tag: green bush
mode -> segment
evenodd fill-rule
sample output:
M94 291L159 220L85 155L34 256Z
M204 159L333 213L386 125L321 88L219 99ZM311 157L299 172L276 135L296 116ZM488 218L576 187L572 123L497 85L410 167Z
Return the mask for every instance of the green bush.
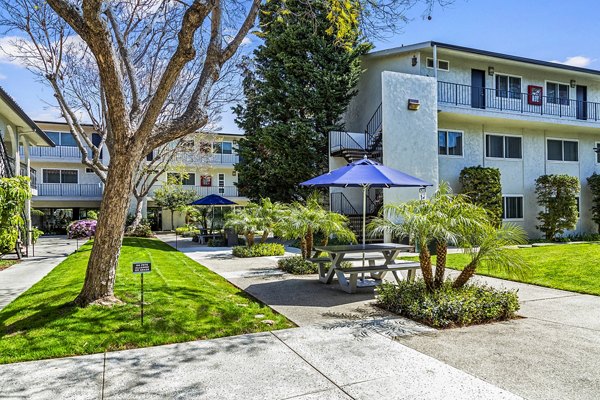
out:
M520 307L516 290L500 290L488 286L475 284L468 284L460 289L453 289L451 281L446 281L439 290L432 292L427 290L424 281L420 280L414 282L402 281L399 285L383 284L378 289L378 306L400 315L436 328L446 328L484 323L505 320L513 318Z
M592 194L592 206L591 210L592 212L592 219L597 225L600 233L600 175L594 172L591 176L587 178L588 186Z
M464 167L460 174L459 181L462 186L462 193L468 196L474 204L481 206L490 214L493 225L497 227L501 225L502 219L502 191L500 177L500 172L498 168L494 168L478 166Z
M199 235L201 231L198 229L192 226L184 226L176 228L176 233L184 237L192 237L195 235Z
M33 243L35 244L39 238L41 236L45 233L44 232L36 227L33 227L31 234L32 240Z
M282 244L274 243L260 243L254 245L250 247L242 246L236 246L232 248L233 255L237 257L244 258L254 257L273 256L281 256L285 254L285 249Z
M302 256L292 256L294 257L289 257L278 260L278 268L286 272L297 275L314 274L318 272L318 265L302 258Z
M538 219L540 223L536 228L543 232L546 239L555 240L566 230L570 230L575 228L579 216L577 199L580 191L580 183L577 177L566 175L542 175L535 180L535 189L538 205L543 209L538 214Z
M225 239L223 238L212 238L214 239L209 239L207 243L208 247L226 247L227 245L227 243Z
M134 230L129 229L126 231L125 236L134 237L143 237L147 238L149 237L153 237L153 234L151 229L149 225L145 224L140 224L137 228L133 229Z

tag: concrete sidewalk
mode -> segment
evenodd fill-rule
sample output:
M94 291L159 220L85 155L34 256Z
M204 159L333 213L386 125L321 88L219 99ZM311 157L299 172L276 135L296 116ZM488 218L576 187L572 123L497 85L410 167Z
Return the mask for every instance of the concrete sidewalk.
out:
M221 399L267 400L272 399L394 399L517 399L518 397L398 343L378 332L376 327L365 334L363 325L348 325L333 327L307 327L204 341L200 341L70 358L4 365L0 365L1 397L11 399Z
M12 266L4 270L0 271L0 309L2 309L29 288L39 281L76 249L76 240L67 240L65 236L49 236L47 237L40 237L35 247L35 257L25 258L19 263Z
M396 328L390 333L401 343L528 399L597 399L600 394L600 297L580 294L486 277L476 277L480 281L492 286L518 290L521 306L519 314L524 318L506 322L437 331L396 316ZM180 241L179 246L181 251L226 278L302 326L318 323L393 316L373 307L374 295L372 290L361 291L356 294L348 294L341 291L336 284L324 285L318 282L315 276L294 276L282 273L276 269L276 258L237 259L231 256L230 250L224 249L215 252L211 249ZM170 244L174 238L166 236L161 238Z

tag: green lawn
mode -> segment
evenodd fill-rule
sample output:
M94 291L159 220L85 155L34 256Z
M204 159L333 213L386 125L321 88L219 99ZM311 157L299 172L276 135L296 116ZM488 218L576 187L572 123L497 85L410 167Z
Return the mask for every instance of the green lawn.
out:
M292 327L292 323L266 306L258 302L216 274L160 241L155 239L125 238L121 253L116 282L115 293L125 304L110 308L91 306L84 309L75 307L72 302L81 288L91 247L89 243L70 256L39 282L0 312L0 363L50 358L148 346L201 339L205 339ZM145 296L144 327L140 327L140 276L132 274L131 264L136 261L152 261L152 272L144 276ZM260 321L273 320L272 326Z
M19 262L17 261L19 260L0 260L0 271L9 267Z
M490 276L559 289L596 295L600 295L600 242L590 244L572 244L526 248L516 250L526 262L528 269L520 276L510 276L503 272L487 269L485 265L478 270L478 274ZM449 254L447 263L449 267L462 270L469 260L469 256L462 254ZM410 258L417 261L419 258Z

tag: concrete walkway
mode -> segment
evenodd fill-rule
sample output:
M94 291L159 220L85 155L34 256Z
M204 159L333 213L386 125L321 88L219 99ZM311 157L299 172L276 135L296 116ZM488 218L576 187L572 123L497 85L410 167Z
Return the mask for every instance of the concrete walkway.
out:
M49 236L47 237L40 237L35 247L35 257L24 258L21 262L10 267L4 270L0 271L0 309L5 307L22 293L39 281L70 254L76 250L76 240L67 240L65 236Z
M518 397L405 346L373 330L368 335L363 333L364 326L349 325L341 327L307 327L204 341L192 342L87 356L4 365L0 365L1 398L11 399L220 399L268 400L273 399L375 399L379 400L424 399L518 399Z
M507 322L438 331L401 318L395 318L395 328L388 333L401 343L526 398L533 399L596 399L600 396L600 297L580 294L486 277L477 277L478 280L493 286L518 290L521 306L519 315L525 318ZM353 295L342 292L336 285L323 285L313 276L302 277L283 274L276 269L276 256L241 260L232 257L228 249L215 250L180 240L178 246L182 252L221 275L302 326L318 323L325 324L355 319L370 323L377 318L394 318L385 312L372 307L374 296L373 291L366 290ZM166 243L173 243L174 237L160 236Z

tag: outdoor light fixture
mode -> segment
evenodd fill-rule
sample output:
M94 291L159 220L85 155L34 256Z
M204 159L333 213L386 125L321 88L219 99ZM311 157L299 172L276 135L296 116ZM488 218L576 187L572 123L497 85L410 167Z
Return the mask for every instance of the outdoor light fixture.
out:
M593 149L595 153L600 154L600 147L594 147Z
M419 109L420 107L420 103L418 99L408 99L408 110L415 111Z
M576 86L576 80L572 80L574 79L570 80L570 86L571 88L575 88Z
M420 187L419 190L419 199L422 200L426 200L426 188L424 187Z
M412 65L413 67L417 65L418 60L416 55L413 55L412 60Z
M488 75L493 76L495 72L495 70L493 66L489 66L488 69Z

